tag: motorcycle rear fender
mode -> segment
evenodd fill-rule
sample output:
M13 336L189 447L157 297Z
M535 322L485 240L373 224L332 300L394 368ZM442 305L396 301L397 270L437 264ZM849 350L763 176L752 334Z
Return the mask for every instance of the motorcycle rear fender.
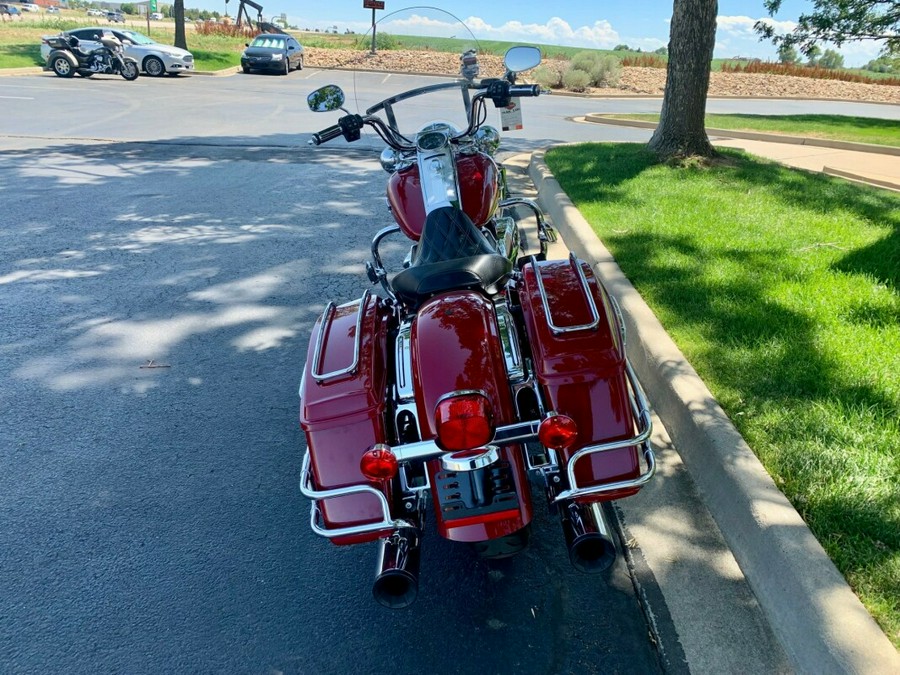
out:
M531 262L524 265L518 285L518 291L534 362L535 375L541 387L548 409L571 417L577 424L578 436L575 445L558 453L560 467L564 472L575 453L586 446L628 439L635 436L635 416L630 403L623 334L617 313L608 294L587 263L571 256L568 261ZM588 487L636 479L641 475L638 446L629 446L605 452L585 455L576 461L574 474L580 487ZM637 493L639 486L583 498L584 501L603 501L625 497Z
M355 486L368 486L368 490L313 500L313 529L339 545L374 540L386 533L390 528L377 529L376 524L386 520L385 505L391 503L390 481L374 482L363 477L360 468L360 458L373 444L386 442L385 415L387 380L387 334L391 312L380 299L366 292L362 299L336 308L331 304L313 328L300 388L300 424L306 436L311 484L308 491L320 493ZM333 536L340 531L372 525L367 532ZM375 491L380 492L385 499L379 498Z
M48 65L56 58L62 56L70 63L73 68L81 67L78 61L70 51L61 49L55 49L50 52L46 62Z
M436 437L435 410L439 400L450 392L481 391L490 401L496 425L513 423L516 419L515 407L507 380L502 346L496 317L491 302L477 292L457 291L438 296L423 304L413 322L411 333L411 359L417 415L422 440L430 440ZM532 520L532 507L528 480L521 445L500 446L501 462L507 462L519 501L509 509L460 517L450 518L444 516L436 478L442 471L440 460L429 460L428 466L438 530L442 536L455 541L481 541L512 533L527 525Z

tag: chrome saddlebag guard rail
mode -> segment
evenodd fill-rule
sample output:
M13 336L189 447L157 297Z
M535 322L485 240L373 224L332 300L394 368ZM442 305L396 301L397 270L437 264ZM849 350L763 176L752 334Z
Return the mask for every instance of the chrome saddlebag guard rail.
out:
M363 484L326 490L316 490L313 486L309 452L307 451L304 456L301 472L301 479L300 488L303 495L312 501L311 505L310 526L315 534L330 539L391 530L401 527L414 527L413 523L400 519L392 519L390 512L390 507L386 497L382 492L368 485ZM335 528L326 528L319 506L319 500L345 496L354 494L371 494L379 500L382 511L382 520L354 526Z

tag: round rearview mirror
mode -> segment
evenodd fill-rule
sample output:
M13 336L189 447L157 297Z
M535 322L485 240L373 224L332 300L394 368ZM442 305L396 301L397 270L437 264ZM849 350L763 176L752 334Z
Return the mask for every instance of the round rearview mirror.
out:
M525 46L517 46L509 49L504 56L504 63L507 69L512 72L520 72L532 69L541 64L541 53L539 49L535 47Z
M309 94L307 99L310 110L314 112L325 112L337 110L341 108L345 101L344 93L340 87L336 85L327 85Z

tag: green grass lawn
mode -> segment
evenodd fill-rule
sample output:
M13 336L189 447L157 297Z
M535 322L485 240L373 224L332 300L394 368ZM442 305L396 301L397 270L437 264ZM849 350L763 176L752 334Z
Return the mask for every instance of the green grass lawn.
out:
M706 114L705 127L730 130L753 131L836 140L900 147L900 124L895 120L835 115L764 115L742 114ZM612 114L605 117L653 122L658 122L659 114Z
M658 163L645 147L631 144L591 144L556 148L547 155L549 167L698 372L894 644L900 646L900 262L900 195L782 167L731 150L714 167L675 167Z

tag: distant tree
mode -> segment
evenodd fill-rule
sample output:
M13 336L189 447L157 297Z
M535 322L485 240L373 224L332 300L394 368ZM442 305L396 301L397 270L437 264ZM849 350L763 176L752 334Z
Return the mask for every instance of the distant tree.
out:
M123 14L134 15L138 13L138 12L134 4L129 3L125 3L120 5L120 10Z
M842 55L835 50L827 49L823 53L818 62L819 67L827 69L838 69L843 67L844 63L844 59Z
M716 32L717 0L675 0L671 22L666 84L659 123L648 144L649 149L663 159L685 156L714 157L716 153L707 136L704 123L711 64Z
M872 60L866 64L863 68L872 72L885 73L896 73L900 72L900 52L898 55L893 57L889 54L883 54L876 59Z
M797 51L792 45L781 44L778 48L778 56L780 63L789 65L799 63L799 56Z
M896 0L813 0L813 12L799 16L797 27L791 32L783 35L776 35L774 27L764 20L756 22L755 29L763 39L770 39L776 44L787 44L799 46L801 51L807 54L812 46L820 42L830 42L840 47L844 42L866 40L883 41L888 49L900 47L900 3ZM764 0L764 5L772 17L780 10L783 0Z
M807 65L813 67L818 66L821 56L822 52L821 48L816 45L811 45L805 52L807 59Z
M652 53L665 57L668 56L668 51L667 47L661 47L657 49Z
M626 44L619 44L614 47L613 51L632 51L630 47Z

